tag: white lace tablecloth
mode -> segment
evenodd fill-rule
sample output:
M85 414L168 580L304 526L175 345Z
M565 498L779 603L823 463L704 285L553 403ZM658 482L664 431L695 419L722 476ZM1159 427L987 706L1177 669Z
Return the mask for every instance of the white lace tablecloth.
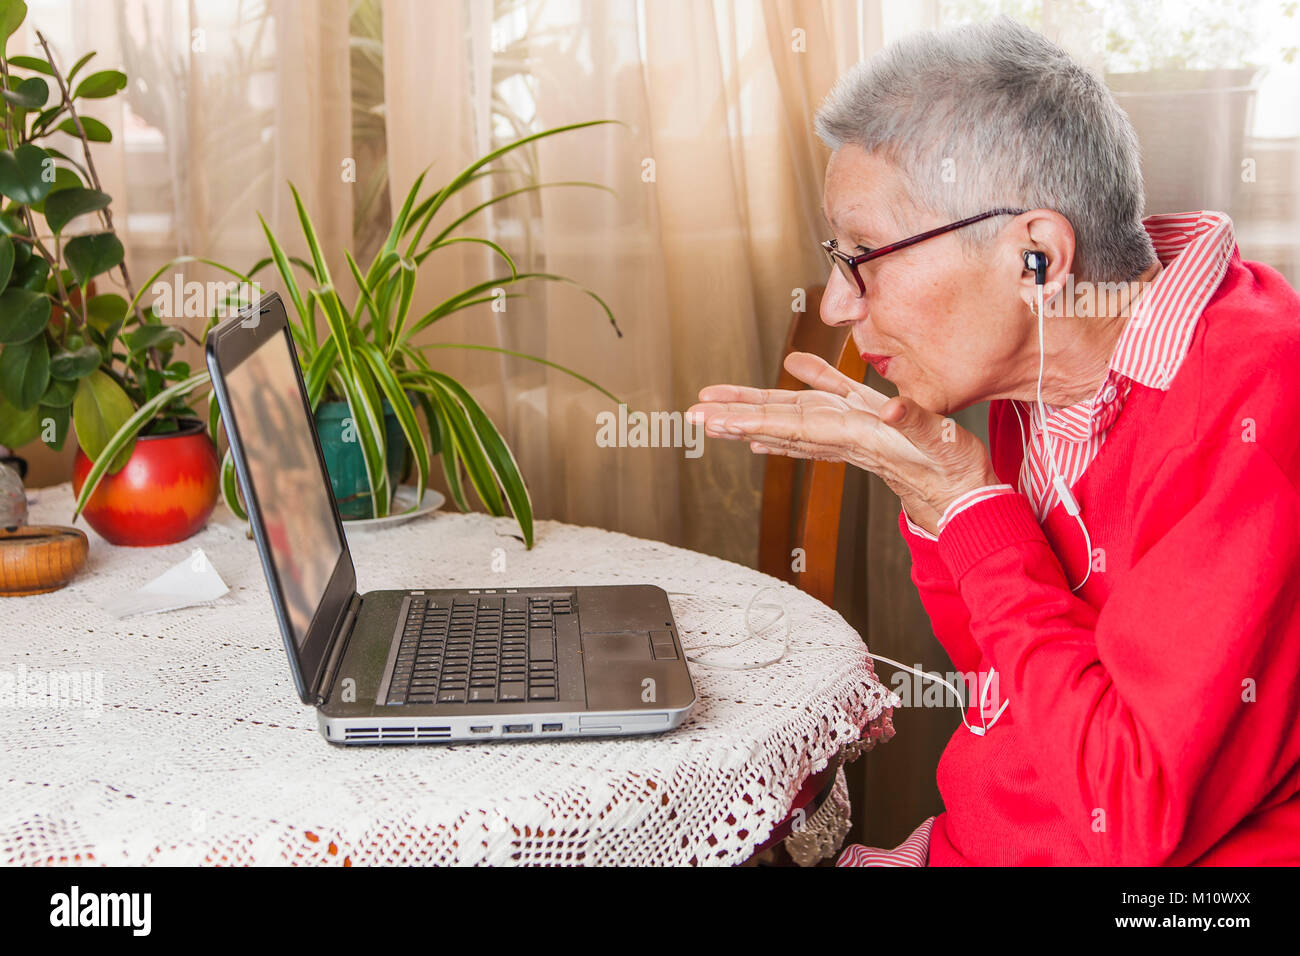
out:
M0 602L0 864L624 864L709 865L742 863L786 816L801 784L850 744L858 751L892 735L889 691L876 681L861 639L838 614L794 588L734 563L626 535L546 521L538 523L536 548L526 551L512 520L442 511L393 528L349 532L360 589L654 583L668 590L685 646L731 641L745 632L745 609L756 589L773 585L792 616L791 651L783 662L759 670L731 671L691 665L699 702L683 726L662 735L613 739L339 748L319 736L315 713L296 696L254 544L222 504L206 529L186 542L156 549L116 548L92 533L87 569L63 591ZM115 619L94 602L136 588L187 557L200 546L232 591L209 606ZM70 489L63 486L37 491L30 524L68 524L73 509ZM767 659L780 644L765 640L709 654L732 664ZM834 807L846 810L841 781Z

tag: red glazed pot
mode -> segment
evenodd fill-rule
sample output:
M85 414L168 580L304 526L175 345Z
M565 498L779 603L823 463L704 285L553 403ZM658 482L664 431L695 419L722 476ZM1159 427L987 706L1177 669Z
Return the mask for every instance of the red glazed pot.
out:
M124 469L104 476L82 513L92 528L113 545L155 546L175 543L189 538L204 526L215 507L219 489L219 461L216 448L201 422L182 422L179 432L139 438ZM73 494L79 494L93 463L79 448L74 463Z

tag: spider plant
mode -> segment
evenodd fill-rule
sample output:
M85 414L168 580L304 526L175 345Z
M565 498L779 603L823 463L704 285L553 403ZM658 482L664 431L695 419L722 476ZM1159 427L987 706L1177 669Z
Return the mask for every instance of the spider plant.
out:
M577 372L537 356L491 346L462 343L417 343L416 337L437 322L457 312L522 294L504 290L532 280L573 284L596 302L618 336L623 336L608 305L598 294L566 277L544 272L520 272L506 250L489 238L452 234L478 214L512 197L553 186L605 187L586 182L532 183L496 193L444 225L433 226L451 199L476 182L505 171L491 166L508 153L543 138L613 121L597 120L552 128L519 138L476 159L443 186L420 199L427 170L414 181L384 241L364 272L349 250L343 253L357 293L351 305L343 303L312 221L295 187L290 186L310 261L291 257L265 221L261 221L271 254L244 274L225 268L243 283L273 265L288 297L289 321L313 412L325 400L346 401L364 462L374 516L389 515L394 491L387 469L389 456L409 452L416 479L415 509L421 503L435 456L440 457L450 496L462 511L470 510L466 479L490 515L513 514L529 549L534 541L532 503L511 450L486 412L461 384L434 366L427 353L437 349L468 349L498 353L545 364L579 380L619 403L618 397ZM466 242L486 247L507 271L456 293L418 317L411 307L419 268L432 253ZM77 507L82 507L113 455L133 437L129 429L152 413L149 402L109 442L88 477ZM228 506L241 517L246 517L238 497L232 458L227 450L222 465L222 491ZM401 427L403 448L390 447L385 436L384 403L390 406ZM197 375L166 390L159 400L188 394L209 383L205 375ZM216 438L220 414L210 395L208 415L210 433Z

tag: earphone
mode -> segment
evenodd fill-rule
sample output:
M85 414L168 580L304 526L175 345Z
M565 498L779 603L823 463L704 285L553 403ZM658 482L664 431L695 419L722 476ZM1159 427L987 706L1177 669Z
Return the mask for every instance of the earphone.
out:
M1035 272L1035 284L1041 288L1045 283L1048 261L1046 256L1040 252L1032 250L1028 250L1023 253L1023 259L1026 269Z
M1053 476L1052 483L1068 514L1076 520L1084 536L1087 553L1085 577L1070 590L1077 591L1090 578L1092 553L1090 535L1080 515L1080 507L1068 487L1057 463L1050 433L1046 428L1046 419L1042 397L1042 385L1045 357L1044 314L1044 289L1048 259L1044 253L1028 249L1022 256L1026 269L1034 272L1037 297L1038 338L1040 358L1036 389L1037 397L1038 424L1043 436ZM1018 408L1013 405L1021 431L1024 456L1028 457L1028 446Z

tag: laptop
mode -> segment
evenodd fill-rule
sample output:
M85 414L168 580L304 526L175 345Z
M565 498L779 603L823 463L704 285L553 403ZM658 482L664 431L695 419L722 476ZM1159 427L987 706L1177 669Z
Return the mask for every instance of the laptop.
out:
M221 322L206 338L205 356L296 689L304 703L316 706L320 731L331 743L349 745L650 734L677 727L694 707L696 695L666 591L653 585L447 588L357 592L354 566L328 476L283 302L272 292L250 308Z

